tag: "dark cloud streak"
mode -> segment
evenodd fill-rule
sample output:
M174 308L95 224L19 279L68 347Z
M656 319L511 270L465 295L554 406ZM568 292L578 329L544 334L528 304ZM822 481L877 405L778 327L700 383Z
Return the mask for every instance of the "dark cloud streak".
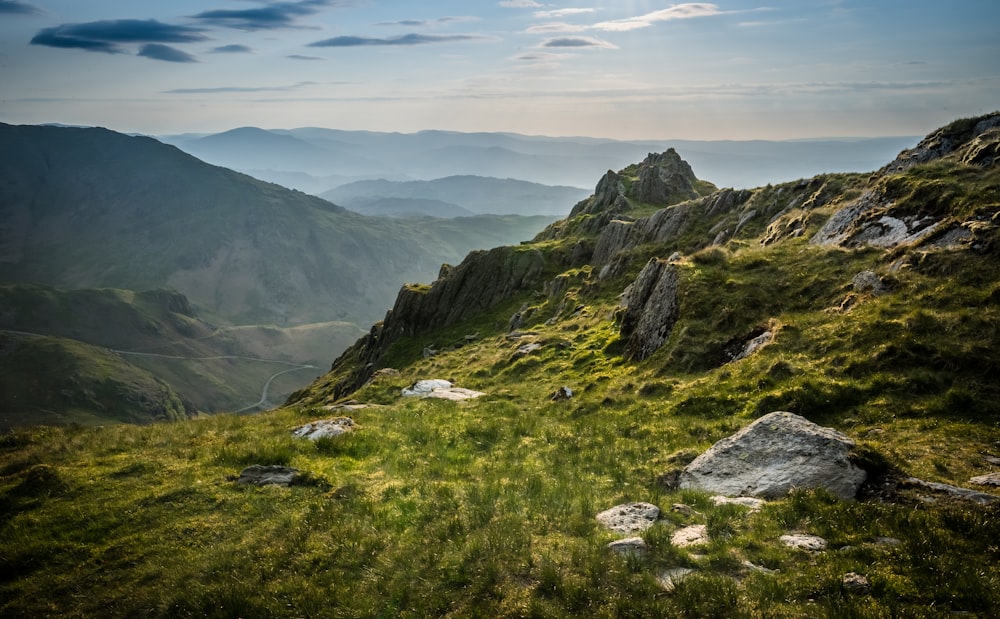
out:
M211 53L227 54L234 53L252 53L253 49L245 45L233 44L212 48Z
M142 57L169 62L180 63L196 63L197 59L191 55L178 49L167 45L155 43L151 43L143 46L140 50L137 55Z
M0 0L0 14L17 15L43 15L46 13L41 9L32 5L14 0Z
M271 2L260 8L246 9L223 9L204 11L193 16L192 18L211 25L241 30L250 31L281 29L295 27L297 18L305 17L316 14L325 7L346 3L332 0L302 0L298 2Z
M119 43L178 43L203 41L207 39L200 28L188 26L166 24L155 20L143 20L123 19L71 24L65 24L40 30L31 40L31 44L62 48L73 48L110 53L128 53Z
M310 43L309 47L348 47L371 46L408 46L439 43L456 42L478 40L484 40L488 37L473 35L428 35L412 33L395 37L385 38L375 38L352 36L340 36Z

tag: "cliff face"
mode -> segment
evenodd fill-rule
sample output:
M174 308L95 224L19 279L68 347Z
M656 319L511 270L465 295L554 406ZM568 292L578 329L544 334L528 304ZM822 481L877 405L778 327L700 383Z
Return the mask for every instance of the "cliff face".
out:
M524 301L518 324L554 326L569 316L578 316L613 290L620 306L612 319L621 344L606 347L631 364L652 358L673 336L674 325L694 311L718 311L686 307L691 297L704 293L706 273L722 269L732 256L752 247L764 252L750 263L769 266L753 277L795 281L791 271L810 272L819 266L795 267L789 260L819 260L804 248L814 247L833 252L860 250L881 252L866 277L889 282L892 271L920 262L928 252L966 250L981 254L995 253L1000 215L1000 185L997 168L1000 139L1000 112L958 122L937 131L873 175L829 174L780 185L751 189L718 189L696 177L688 164L672 149L599 179L593 195L575 206L568 218L550 226L531 243L470 254L458 267L445 266L433 285L404 287L387 317L334 363L330 373L293 400L331 402L351 394L385 364L385 354L391 345L407 338L430 339L437 329L489 314L504 302ZM774 282L761 280L721 307L724 317L716 321L718 332L701 334L715 343L702 349L691 367L712 367L738 357L750 342L771 343L780 321L766 315L788 307L815 309L814 305L839 296L845 308L855 301L843 298L842 285L817 275L794 293L790 283L753 305L751 298L773 288ZM720 280L720 298L733 294L734 281ZM854 273L837 275L849 282ZM495 315L493 324L508 324Z

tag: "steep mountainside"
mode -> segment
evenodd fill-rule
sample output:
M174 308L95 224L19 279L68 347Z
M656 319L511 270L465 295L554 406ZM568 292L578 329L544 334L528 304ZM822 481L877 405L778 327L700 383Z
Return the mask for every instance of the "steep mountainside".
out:
M500 218L466 221L460 235L431 221L406 222L362 217L325 201L203 163L176 149L144 137L130 137L101 129L0 125L0 280L72 288L110 287L135 290L170 287L180 291L213 320L239 324L274 323L283 325L336 320L366 323L388 306L403 281L431 278L442 262L455 262L473 248L526 239L543 226L543 221Z

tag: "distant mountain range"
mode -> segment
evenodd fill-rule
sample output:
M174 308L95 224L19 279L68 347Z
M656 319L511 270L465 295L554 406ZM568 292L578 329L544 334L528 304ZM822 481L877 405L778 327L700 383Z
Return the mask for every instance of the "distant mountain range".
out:
M588 188L605 172L673 146L706 179L719 186L754 187L804 178L827 172L862 172L872 170L917 142L920 136L784 141L717 141L661 140L623 141L577 137L559 138L502 133L470 133L426 131L411 134L308 128L267 130L245 126L218 134L188 134L161 136L157 138L211 163L236 169L262 179L317 195L356 180L431 180L458 175L510 178L544 184Z

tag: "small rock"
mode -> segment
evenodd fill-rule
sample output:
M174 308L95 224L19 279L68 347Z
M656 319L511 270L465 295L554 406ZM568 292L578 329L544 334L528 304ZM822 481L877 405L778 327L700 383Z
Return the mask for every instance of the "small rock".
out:
M437 355L439 352L431 347L424 347L422 354L424 359L427 359Z
M753 512L758 511L767 501L758 498L750 497L728 497L720 495L710 497L710 500L717 506L721 505L732 504L748 507Z
M827 547L827 541L820 537L812 535L802 534L790 534L783 535L778 539L785 545L792 548L810 551L824 551Z
M562 386L549 398L553 401L563 401L572 398L573 394L572 389L567 386Z
M698 514L692 507L685 504L676 503L671 506L671 511L687 516Z
M748 560L745 560L741 563L743 567L752 572L772 574L777 572L777 570L768 569L762 566L757 565L753 563Z
M628 538L613 541L608 544L608 548L622 555L643 555L647 550L647 546L642 537L630 537Z
M652 504L641 502L634 502L616 506L597 514L596 518L604 526L613 531L626 534L647 529L654 524L659 517L660 512L659 508Z
M273 466L256 465L252 465L242 470L235 482L239 484L260 486L273 485L284 486L286 487L292 485L301 479L302 475L299 470L291 467L272 465Z
M657 580L663 589L669 592L673 591L676 587L677 584L694 572L694 570L689 568L676 568L667 570L660 575Z
M525 356L542 348L542 345L536 342L530 342L532 343L525 344L519 347L516 351L514 355L514 359Z
M409 397L423 397L430 393L435 389L450 389L454 385L449 381L441 379L429 379L418 381L409 387L402 390L402 395Z
M929 482L911 477L906 480L907 484L925 489L943 493L954 498L970 500L983 505L990 504L1000 501L1000 496L980 492L936 482Z
M1000 465L1000 457L988 456L984 456L985 461L990 464L996 465Z
M855 291L859 293L870 293L876 296L881 296L890 292L890 289L885 283L875 272L868 270L859 273L853 277L852 282Z
M851 572L843 576L842 584L843 588L846 592L858 595L868 595L870 592L870 583L866 576Z
M477 398L485 394L480 392L462 388L454 387L450 381L438 379L431 379L418 381L408 388L402 390L403 397L415 397L459 401Z
M355 428L355 422L349 417L337 417L339 418L314 421L295 428L291 431L295 437L304 438L315 441L322 438L335 437L354 430Z
M880 537L876 537L874 541L876 545L885 546L889 546L894 547L899 545L903 542L900 539L893 537L878 536Z
M441 399L453 401L461 401L478 398L486 394L485 393L458 387L453 387L449 389L435 389L423 397L431 399Z
M970 483L979 485L1000 486L1000 472L996 472L974 477L969 480Z
M676 530L671 537L671 542L675 547L682 548L686 548L698 545L705 544L709 542L706 525L693 525Z

